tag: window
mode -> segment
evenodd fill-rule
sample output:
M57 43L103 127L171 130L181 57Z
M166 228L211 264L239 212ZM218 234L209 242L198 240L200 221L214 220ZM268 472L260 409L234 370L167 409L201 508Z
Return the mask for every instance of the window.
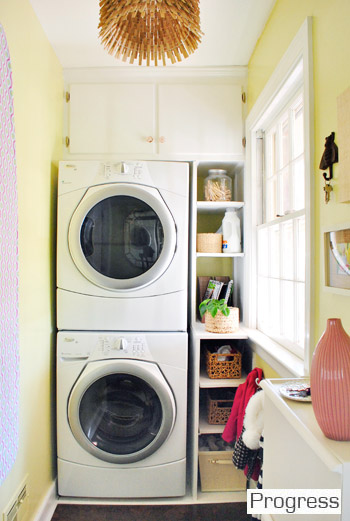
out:
M308 348L311 330L311 276L310 257L312 249L311 174L310 170L312 150L310 132L312 118L311 101L312 94L311 33L311 20L307 19L277 67L247 118L247 179L245 188L246 198L249 208L245 226L245 241L247 257L245 307L244 311L245 323L250 327L256 329L282 347L305 361L306 371L308 367Z
M305 183L303 121L303 93L298 93L277 116L263 129L257 133L262 141L263 153L260 157L262 162L259 169L262 178L259 183L262 188L256 192L262 211L261 222L256 225L257 248L257 328L283 345L301 354L304 348L305 314Z

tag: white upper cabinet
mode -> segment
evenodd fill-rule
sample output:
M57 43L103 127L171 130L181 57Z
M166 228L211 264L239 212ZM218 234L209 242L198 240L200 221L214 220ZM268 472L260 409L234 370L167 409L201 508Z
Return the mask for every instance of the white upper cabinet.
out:
M75 158L110 156L126 156L130 159L191 159L236 160L243 159L242 132L243 127L242 106L242 78L222 77L198 77L181 79L174 77L163 79L149 77L144 79L140 77L128 80L114 81L69 81L66 86L71 98L66 105L65 124L65 134L67 146L65 155L66 159Z
M241 86L229 84L202 84L167 84L159 85L158 97L159 105L159 135L165 141L160 143L160 151L165 154L202 156L208 154L219 157L234 154L239 155L243 153L242 146L242 113Z
M116 153L131 154L151 154L156 152L156 143L154 138L156 125L155 116L155 92L156 86L152 84L131 83L109 84L90 84L74 84L70 86L69 119L69 151L73 154L112 154Z

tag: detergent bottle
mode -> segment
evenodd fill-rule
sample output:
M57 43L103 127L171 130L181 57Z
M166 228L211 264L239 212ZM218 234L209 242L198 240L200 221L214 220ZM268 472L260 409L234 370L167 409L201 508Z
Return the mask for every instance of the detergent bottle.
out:
M241 253L241 229L240 220L234 208L227 208L222 222L222 226L223 240L222 249L223 253Z

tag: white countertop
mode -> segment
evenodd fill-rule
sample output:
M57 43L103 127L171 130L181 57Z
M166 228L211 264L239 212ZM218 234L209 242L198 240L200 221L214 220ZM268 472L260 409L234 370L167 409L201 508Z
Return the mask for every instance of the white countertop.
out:
M296 401L283 397L278 390L280 386L289 382L305 382L309 380L303 377L298 379L266 379L261 382L261 387L264 389L266 398L270 399L284 417L317 455L331 471L341 472L344 465L350 465L350 441L336 441L326 438L322 432L318 424L313 411L312 403Z

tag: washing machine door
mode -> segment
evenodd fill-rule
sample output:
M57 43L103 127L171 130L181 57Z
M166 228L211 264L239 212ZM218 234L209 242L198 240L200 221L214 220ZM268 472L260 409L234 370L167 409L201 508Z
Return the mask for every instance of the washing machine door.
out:
M92 362L88 364L78 379L71 392L68 403L68 416L69 424L75 438L84 449L99 459L113 463L131 463L144 459L160 448L172 431L176 415L176 407L173 394L167 382L156 364L150 362L134 360L110 360Z
M91 282L106 289L126 291L144 287L159 278L166 270L172 261L176 247L176 227L173 217L158 190L146 186L124 183L114 183L89 188L75 210L70 223L68 234L69 250L75 264L81 273Z

